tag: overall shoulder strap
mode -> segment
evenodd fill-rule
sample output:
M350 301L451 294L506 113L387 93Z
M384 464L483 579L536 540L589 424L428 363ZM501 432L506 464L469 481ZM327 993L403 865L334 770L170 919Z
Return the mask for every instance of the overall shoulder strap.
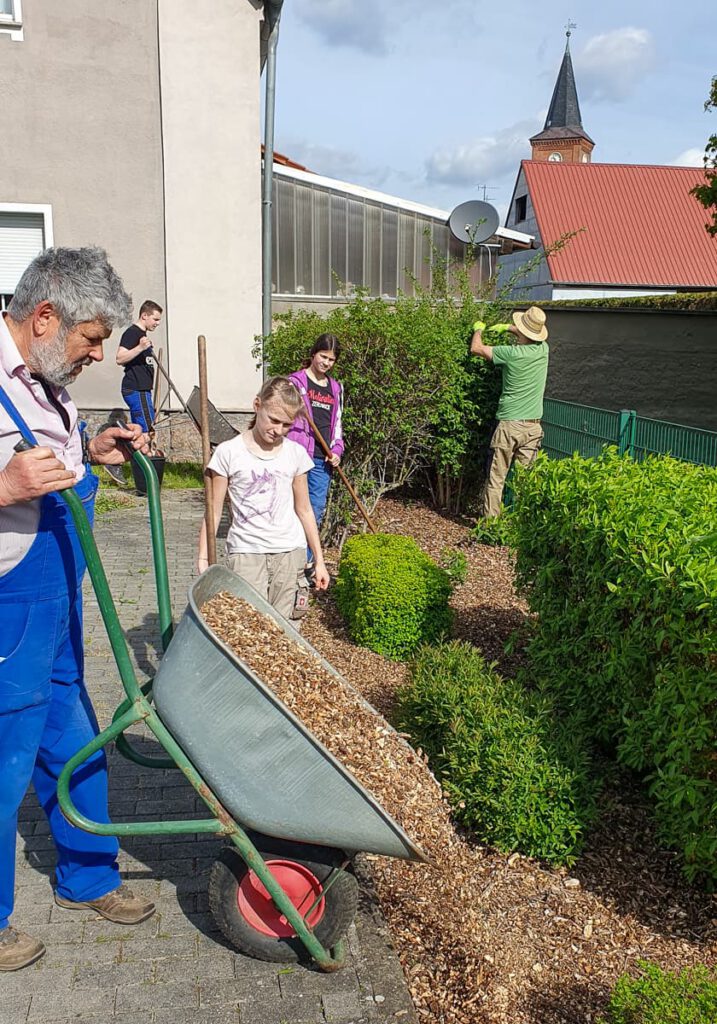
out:
M31 430L4 389L0 386L0 403L11 419L24 439L35 447L38 443Z

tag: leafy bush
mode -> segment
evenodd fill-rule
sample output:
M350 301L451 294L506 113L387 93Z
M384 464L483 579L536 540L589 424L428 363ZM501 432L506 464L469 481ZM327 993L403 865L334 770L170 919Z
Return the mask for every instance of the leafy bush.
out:
M681 849L689 878L703 871L717 883L717 777L714 751L717 744L717 562L714 546L704 541L713 532L717 508L717 469L691 465L660 456L638 464L612 451L595 460L572 459L550 461L541 456L528 473L517 473L513 525L519 579L538 618L527 652L531 677L567 711L583 710L590 733L615 749L618 760L647 775L662 840Z
M478 839L505 852L516 850L554 863L569 864L575 860L586 826L594 814L594 785L588 773L589 763L577 729L562 726L547 698L530 696L516 681L500 677L472 646L455 642L435 648L423 648L412 667L410 683L398 693L399 725L424 750L451 802L457 818L474 832Z
M352 638L358 643L390 658L399 660L411 655L422 642L431 643L440 639L450 631L452 616L448 603L452 587L447 572L436 565L411 538L385 534L362 534L349 539L343 549L336 590L338 606L347 623Z
M493 299L493 281L487 283L482 294L476 295L472 269L479 252L478 246L464 263L443 258L434 248L429 259L431 288L425 288L416 280L411 281L415 295L399 294L394 302L370 297L366 288L359 288L326 316L296 308L273 317L273 334L257 341L254 352L271 374L286 374L300 367L316 337L325 332L337 334L343 350L335 371L346 387L345 430L346 437L345 470L359 494L371 508L381 495L421 477L436 504L456 511L482 480L485 449L500 390L500 374L483 360L469 355L469 342L477 319L490 327L507 319L514 288L552 253L561 251L581 229L564 234L520 266ZM324 522L324 534L336 536L336 527L350 522L351 506L343 491L334 487Z
M479 518L472 530L472 537L476 543L493 546L507 546L511 544L511 512L505 510L498 517Z
M493 323L507 317L504 305L474 297L467 272L455 267L438 272L434 261L434 287L413 297L400 295L393 304L359 290L352 298L323 317L316 312L297 309L277 315L273 335L265 341L264 355L270 374L285 374L298 369L317 336L326 331L338 335L343 349L335 372L346 388L344 426L346 438L345 469L355 488L370 507L383 494L409 483L418 476L427 481L437 503L456 508L461 496L479 481L483 455L500 388L500 375L480 359L470 356L468 349L475 319ZM345 509L338 509L339 518L345 518Z
M468 570L468 562L466 554L459 549L455 548L445 547L441 553L440 564L447 574L453 587L465 582Z
M599 1024L713 1024L717 1019L717 975L702 965L676 973L662 971L657 965L641 962L642 976L636 979L626 975L618 979L611 995L607 1017L599 1018Z

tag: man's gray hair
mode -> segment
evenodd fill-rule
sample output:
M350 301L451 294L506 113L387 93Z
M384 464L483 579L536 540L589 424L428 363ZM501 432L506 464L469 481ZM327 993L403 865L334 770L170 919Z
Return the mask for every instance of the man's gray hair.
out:
M109 262L106 251L100 247L68 248L47 248L35 258L22 275L7 310L13 320L20 322L29 317L38 304L45 301L51 303L64 328L69 329L82 322L100 321L110 330L132 321L132 301L119 276Z

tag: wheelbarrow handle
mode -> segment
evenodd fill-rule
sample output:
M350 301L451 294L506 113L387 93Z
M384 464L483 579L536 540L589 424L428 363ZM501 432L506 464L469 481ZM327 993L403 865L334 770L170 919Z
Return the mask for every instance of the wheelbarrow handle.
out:
M166 546L158 477L154 466L150 459L141 452L133 450L126 442L119 441L128 457L136 462L144 474L147 491L152 548L162 646L165 651L173 634L173 622L166 553ZM128 425L127 415L124 409L114 408L108 416L108 426L124 428Z

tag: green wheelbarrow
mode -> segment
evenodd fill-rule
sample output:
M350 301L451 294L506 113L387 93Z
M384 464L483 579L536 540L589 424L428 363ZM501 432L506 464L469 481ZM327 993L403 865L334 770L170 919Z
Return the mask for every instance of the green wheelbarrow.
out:
M337 970L344 962L344 937L357 911L358 887L351 865L355 853L364 852L419 861L428 859L376 800L252 671L207 627L200 607L219 591L229 591L273 618L292 639L318 655L313 648L244 581L221 566L210 567L190 588L188 606L175 632L173 627L158 479L151 463L141 452L133 455L146 477L163 658L154 679L139 685L89 523L77 495L64 491L86 556L89 572L126 695L111 724L67 763L58 781L58 799L63 814L73 824L91 833L118 835L218 833L228 840L209 873L209 903L218 928L235 948L257 958L280 963L312 958L323 971ZM69 788L71 776L90 756L113 741L121 755L144 767L181 770L211 813L210 818L148 822L94 822L82 815L72 803ZM125 731L142 721L165 751L166 757L147 756L131 746ZM336 671L321 659L328 672Z

